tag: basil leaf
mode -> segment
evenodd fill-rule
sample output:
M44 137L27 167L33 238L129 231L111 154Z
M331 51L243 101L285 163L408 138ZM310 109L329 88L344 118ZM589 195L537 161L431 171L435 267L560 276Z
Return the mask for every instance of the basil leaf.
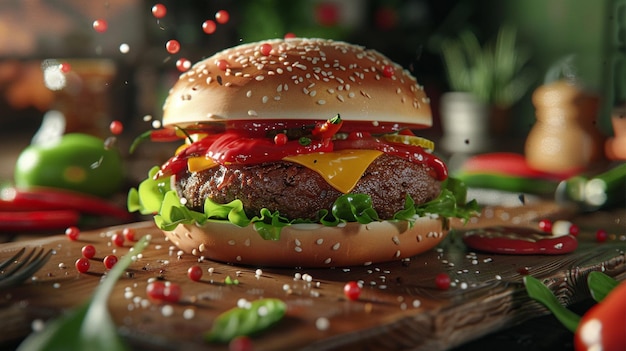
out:
M610 292L614 288L620 283L613 278L601 272L597 271L589 272L587 279L588 286L592 297L596 302L601 302Z
M267 298L251 302L248 308L237 307L224 312L215 319L212 328L204 336L206 341L213 342L227 343L233 339L240 336L249 336L265 330L282 319L286 312L287 308L286 304L281 300L273 298Z
M524 282L528 295L535 300L541 303L552 312L557 319L569 330L573 333L575 332L580 320L580 316L579 316L570 310L560 304L556 297L551 290L534 277L530 276L524 276Z

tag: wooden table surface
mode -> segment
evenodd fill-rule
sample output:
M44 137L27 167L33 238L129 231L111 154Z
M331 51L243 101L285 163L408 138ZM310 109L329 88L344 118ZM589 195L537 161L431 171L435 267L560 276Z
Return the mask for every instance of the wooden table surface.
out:
M487 207L480 218L463 226L454 222L454 229L437 249L404 261L345 268L322 269L249 267L223 264L181 253L167 241L151 222L141 222L83 232L78 241L70 241L63 235L30 238L0 245L0 262L23 246L41 246L54 249L57 253L33 278L20 286L0 292L0 350L15 345L30 332L36 322L45 321L81 304L90 296L106 271L101 261L104 256L113 253L119 256L127 254L131 244L121 248L111 245L111 235L127 227L135 228L138 235L152 234L151 243L117 284L109 301L109 308L120 332L135 349L176 350L227 349L227 345L208 345L203 339L203 333L209 330L216 315L235 306L241 298L250 301L263 297L274 297L286 301L288 308L286 316L277 326L253 338L254 350L396 350L403 349L446 350L549 312L527 297L522 281L524 274L530 274L543 280L566 305L590 298L584 277L592 270L600 270L621 280L626 279L626 213L625 209L585 214L578 214L550 203L540 202L516 207ZM519 256L474 252L465 247L457 230L503 224L535 227L540 218L568 219L580 226L579 247L572 253L555 256L541 255ZM150 302L146 294L147 279L157 277L177 283L182 287L182 300L177 304L161 305ZM78 273L73 264L81 255L81 248L88 243L93 244L98 251L88 274ZM342 291L347 281L360 281L364 287L358 301L348 301ZM434 277L441 272L449 273L454 285L447 290L436 289ZM186 270L193 265L200 265L205 273L200 283L187 279ZM594 235L600 227L610 233L607 243L595 243ZM225 284L226 277L239 280L239 285Z

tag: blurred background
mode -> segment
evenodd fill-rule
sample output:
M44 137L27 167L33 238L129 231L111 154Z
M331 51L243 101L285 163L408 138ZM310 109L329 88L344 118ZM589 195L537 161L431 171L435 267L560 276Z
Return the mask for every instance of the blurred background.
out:
M0 179L12 179L14 161L20 150L27 146L48 110L61 110L67 118L66 132L83 132L105 137L110 136L109 125L113 120L123 121L125 128L120 141L121 146L151 126L146 115L159 120L164 97L180 73L176 66L177 60L184 59L194 62L225 48L241 43L282 37L289 32L301 37L321 37L348 41L380 51L411 71L425 87L432 101L434 126L424 134L438 141L444 137L441 113L441 97L448 91L479 89L469 84L454 82L454 71L478 69L490 77L482 99L490 114L488 138L493 142L474 151L522 150L525 138L535 122L535 108L531 99L534 89L557 76L574 76L586 92L598 98L599 106L594 115L594 124L605 136L613 133L610 120L612 111L626 102L626 0L620 0L469 0L461 1L427 0L388 1L376 0L239 0L235 1L213 0L146 1L142 0L2 0L0 4L0 140ZM456 63L450 53L469 42L479 43L472 56ZM62 88L55 87L55 71L64 65L69 68ZM180 51L171 55L165 48L165 42L173 39L180 41ZM165 16L158 19L151 10L158 1L167 9ZM218 23L214 14L225 9L230 16L225 23ZM215 22L215 31L209 34L202 29L206 20ZM106 20L106 28L94 26L96 20ZM495 95L514 87L504 99ZM136 164L143 174L150 165ZM496 57L493 62L483 57Z

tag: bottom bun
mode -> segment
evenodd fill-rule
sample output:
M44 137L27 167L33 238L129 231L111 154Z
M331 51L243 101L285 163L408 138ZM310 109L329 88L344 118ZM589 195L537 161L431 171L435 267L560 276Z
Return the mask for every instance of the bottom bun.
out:
M180 224L173 230L164 232L167 238L182 250L191 254L222 262L249 265L275 267L332 267L362 265L397 260L413 256L432 249L446 236L447 232L441 219L425 217L417 219L412 227L405 221L391 221L373 222L368 224L348 223L342 226L332 227L315 224L298 224L285 227L281 230L280 239L276 241L265 240L254 230L253 226L239 227L229 223L209 222L201 226L185 224Z

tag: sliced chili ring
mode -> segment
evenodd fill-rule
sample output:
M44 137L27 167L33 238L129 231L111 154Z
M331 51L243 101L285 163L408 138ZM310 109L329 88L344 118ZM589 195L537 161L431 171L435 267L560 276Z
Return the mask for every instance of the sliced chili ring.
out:
M486 252L502 254L527 255L534 254L547 254L552 255L569 253L575 250L578 244L577 239L571 235L555 236L532 228L512 227L488 227L469 230L464 232L463 237L463 242L472 249Z

